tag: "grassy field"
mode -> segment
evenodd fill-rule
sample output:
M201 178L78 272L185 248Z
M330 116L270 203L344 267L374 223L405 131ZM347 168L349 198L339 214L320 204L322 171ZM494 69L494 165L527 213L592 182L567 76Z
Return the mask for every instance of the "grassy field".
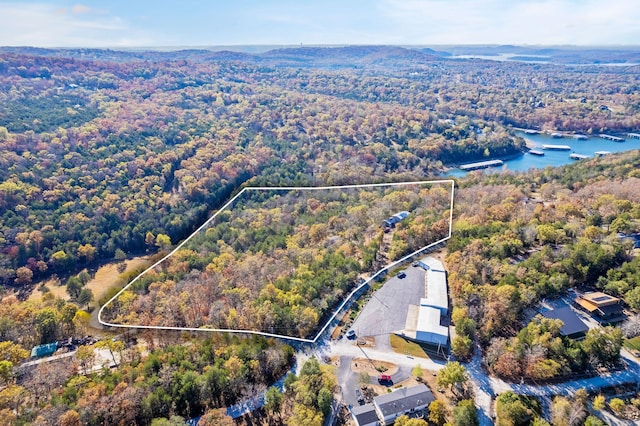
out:
M426 358L430 358L419 344L404 339L394 334L390 334L390 343L395 352L402 354L419 357Z
M117 269L120 262L115 262L103 266L98 269L94 277L87 283L86 287L90 289L94 296L94 300L98 300L106 293L109 288L118 283L120 273ZM126 267L124 273L143 266L148 263L148 256L140 256L125 261Z
M94 301L98 300L106 293L109 288L118 283L120 275L117 268L120 262L113 262L100 267L93 278L87 283L86 287L90 289L94 296ZM49 292L57 298L61 298L65 300L69 300L69 296L66 291L66 287L58 278L46 280L42 285L48 288ZM126 265L126 271L134 270L147 264L149 261L149 256L140 256L125 261ZM35 302L42 300L43 293L36 288L30 295L28 300Z
M640 336L629 339L625 339L624 342L624 346L629 349L633 350L640 351Z
M46 287L52 295L53 294L56 298L61 298L67 300L70 298L66 291L66 287L60 283L60 280L56 278L51 278L43 283L42 286ZM41 300L44 293L36 288L30 293L28 300L32 302L36 302Z

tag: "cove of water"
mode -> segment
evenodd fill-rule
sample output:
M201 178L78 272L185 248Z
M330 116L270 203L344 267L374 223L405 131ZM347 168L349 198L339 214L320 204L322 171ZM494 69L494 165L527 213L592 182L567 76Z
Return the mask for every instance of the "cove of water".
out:
M607 151L612 153L640 149L640 140L628 138L621 142L614 142L594 136L584 140L577 140L570 136L562 138L553 138L544 134L526 134L521 131L516 131L516 135L527 140L529 148L542 150L542 144L557 145L568 145L572 149L563 151L555 150L544 150L545 156L536 156L527 152L515 158L504 161L504 165L483 170L487 172L493 172L505 170L518 171L526 171L530 169L539 169L560 166L582 160L574 160L569 157L570 153L582 154L593 158L597 151ZM447 176L460 177L469 173L456 168L446 173Z

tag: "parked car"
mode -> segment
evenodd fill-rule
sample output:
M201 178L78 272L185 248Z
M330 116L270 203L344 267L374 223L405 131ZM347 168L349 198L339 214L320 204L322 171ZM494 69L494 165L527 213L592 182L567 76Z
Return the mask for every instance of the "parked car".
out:
M346 334L347 339L349 339L351 340L356 338L356 334L354 330L349 330Z
M362 405L363 405L365 401L361 391L359 390L361 389L356 389L355 392L356 397L359 404Z
M406 273L403 271L402 271L398 273L397 276L400 279L402 279L406 277Z
M418 261L414 261L413 263L412 261L412 265L413 267L417 267L419 266L419 262Z
M381 384L390 384L392 381L391 376L387 374L383 374L378 378L378 382Z

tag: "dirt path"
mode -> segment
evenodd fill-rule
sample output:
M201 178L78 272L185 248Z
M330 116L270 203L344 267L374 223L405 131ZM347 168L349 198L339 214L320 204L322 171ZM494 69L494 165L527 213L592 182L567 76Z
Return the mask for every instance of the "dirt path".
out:
M397 373L398 369L397 365L393 363L385 361L368 359L366 358L359 357L353 359L351 365L351 370L357 374L362 372L366 372L371 376L375 377L382 373L390 375ZM382 372L377 368L384 369L384 372Z

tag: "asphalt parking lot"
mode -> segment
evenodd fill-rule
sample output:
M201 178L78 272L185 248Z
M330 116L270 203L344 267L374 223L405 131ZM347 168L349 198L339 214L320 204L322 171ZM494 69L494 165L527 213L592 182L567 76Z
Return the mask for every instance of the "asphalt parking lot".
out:
M404 329L408 311L409 304L419 305L420 299L425 296L425 279L426 271L419 267L407 266L405 270L407 276L401 279L393 276L373 295L351 327L359 337L387 335L395 331Z

